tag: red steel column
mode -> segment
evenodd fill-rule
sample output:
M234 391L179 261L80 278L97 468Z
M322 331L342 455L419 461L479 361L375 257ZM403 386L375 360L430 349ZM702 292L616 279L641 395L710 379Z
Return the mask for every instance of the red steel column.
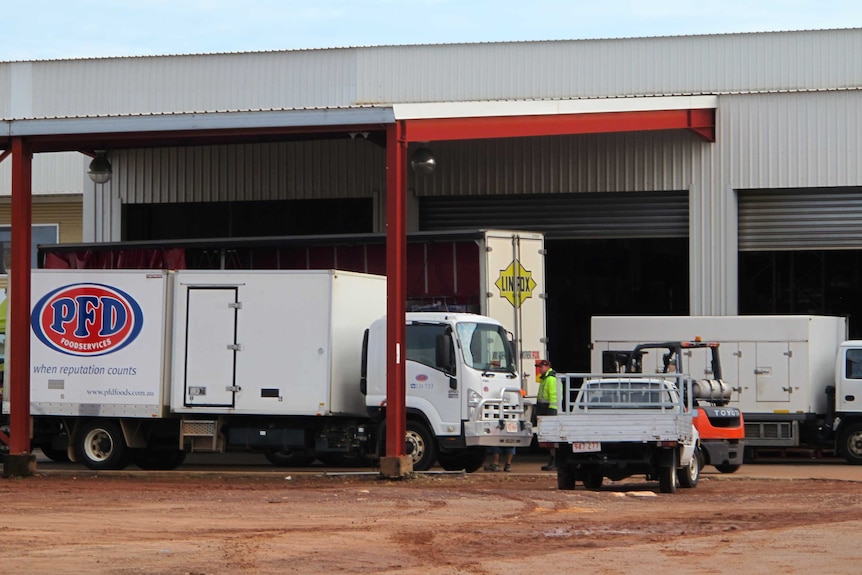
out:
M406 299L406 165L407 143L404 137L404 122L397 122L387 127L386 153L387 163L386 269L387 277L387 389L386 430L386 457L399 457L405 455L406 413L405 394L405 354L406 331L405 325Z
M31 282L32 166L32 151L28 143L20 138L12 138L11 235L12 239L11 254L11 313L9 331L11 348L10 365L11 371L6 372L10 403L10 456L28 454L30 450L30 387L29 372L30 354L29 319Z

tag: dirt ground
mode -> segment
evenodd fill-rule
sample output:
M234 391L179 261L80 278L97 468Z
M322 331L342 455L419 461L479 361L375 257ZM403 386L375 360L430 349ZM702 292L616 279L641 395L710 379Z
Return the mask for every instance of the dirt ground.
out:
M206 574L239 573L486 575L497 574L657 574L693 571L701 575L799 573L857 574L862 568L862 482L821 479L771 479L706 473L697 488L659 495L657 484L634 480L604 486L601 491L557 491L554 473L519 473L431 474L394 482L369 474L198 472L96 473L85 472L39 473L33 478L0 478L0 499L4 520L0 532L0 569L4 573Z

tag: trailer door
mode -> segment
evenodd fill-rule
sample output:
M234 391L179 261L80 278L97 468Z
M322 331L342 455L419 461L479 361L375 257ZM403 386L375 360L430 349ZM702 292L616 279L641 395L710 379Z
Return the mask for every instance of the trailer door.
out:
M196 287L190 286L187 290L187 303L185 323L185 361L184 372L185 406L233 407L235 403L235 358L237 349L236 328L237 287Z
M535 360L547 358L545 326L545 253L543 235L536 233L489 230L486 235L486 246L483 284L487 299L483 313L501 322L513 335L519 364L522 388L531 396L537 394L538 386L536 381Z
M789 402L791 389L789 374L789 365L790 351L786 342L756 342L756 366L754 371L756 378L756 391L757 401L772 402Z

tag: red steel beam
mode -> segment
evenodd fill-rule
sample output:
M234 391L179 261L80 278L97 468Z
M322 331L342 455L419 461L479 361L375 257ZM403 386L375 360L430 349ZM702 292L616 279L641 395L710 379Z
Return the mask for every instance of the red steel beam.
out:
M20 138L13 138L11 144L12 155L11 202L12 225L11 230L12 243L11 250L11 286L9 340L11 347L9 378L10 420L10 432L9 455L30 454L30 388L29 371L30 357L29 318L31 285L32 169L32 152L28 143Z
M408 142L425 142L447 140L462 140L565 135L598 133L690 129L708 141L715 141L715 114L713 109L684 109L680 110L667 110L544 115L424 119L406 121L406 138Z
M406 412L405 366L406 338L405 318L406 308L406 191L407 185L406 170L407 142L404 137L404 122L397 122L387 127L386 149L387 171L386 265L387 281L387 360L386 441L386 457L396 457L405 456Z

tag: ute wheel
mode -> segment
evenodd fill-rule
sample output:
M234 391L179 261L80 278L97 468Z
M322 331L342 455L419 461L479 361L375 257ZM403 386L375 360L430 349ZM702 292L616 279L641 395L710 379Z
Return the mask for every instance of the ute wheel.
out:
M125 443L121 428L116 422L96 419L84 422L78 429L74 441L74 448L77 461L92 470L118 470L123 469L130 463L130 452Z
M857 423L852 425L841 435L841 439L839 444L840 450L848 464L862 464L862 423Z
M264 454L267 460L275 467L304 467L308 466L314 461L315 457L307 454L302 450L280 449L268 449Z
M463 470L467 473L472 473L481 468L486 457L486 448L477 448L475 449L466 449L450 452L441 452L438 456L437 461L444 470L449 471L458 471Z
M411 457L413 462L413 469L416 471L426 471L432 467L437 459L437 452L436 439L425 424L416 420L408 420L406 426L406 450Z
M588 472L582 476L585 487L590 490L599 490L603 483L603 477L602 473L598 472Z
M690 461L689 465L678 469L679 481L680 486L684 488L695 488L699 481L700 471L703 466L703 455L700 447L698 445Z
M719 464L714 466L719 473L724 473L728 474L736 472L741 466L738 464Z
M576 482L575 475L570 465L566 463L559 463L557 470L557 486L559 490L574 490Z
M187 453L183 450L169 450L141 449L134 451L132 457L133 463L143 470L171 470L175 469L181 465L185 459Z
M670 450L670 457L671 461L667 464L661 466L658 471L660 492L663 493L676 493L677 487L677 462L678 458L676 450Z

